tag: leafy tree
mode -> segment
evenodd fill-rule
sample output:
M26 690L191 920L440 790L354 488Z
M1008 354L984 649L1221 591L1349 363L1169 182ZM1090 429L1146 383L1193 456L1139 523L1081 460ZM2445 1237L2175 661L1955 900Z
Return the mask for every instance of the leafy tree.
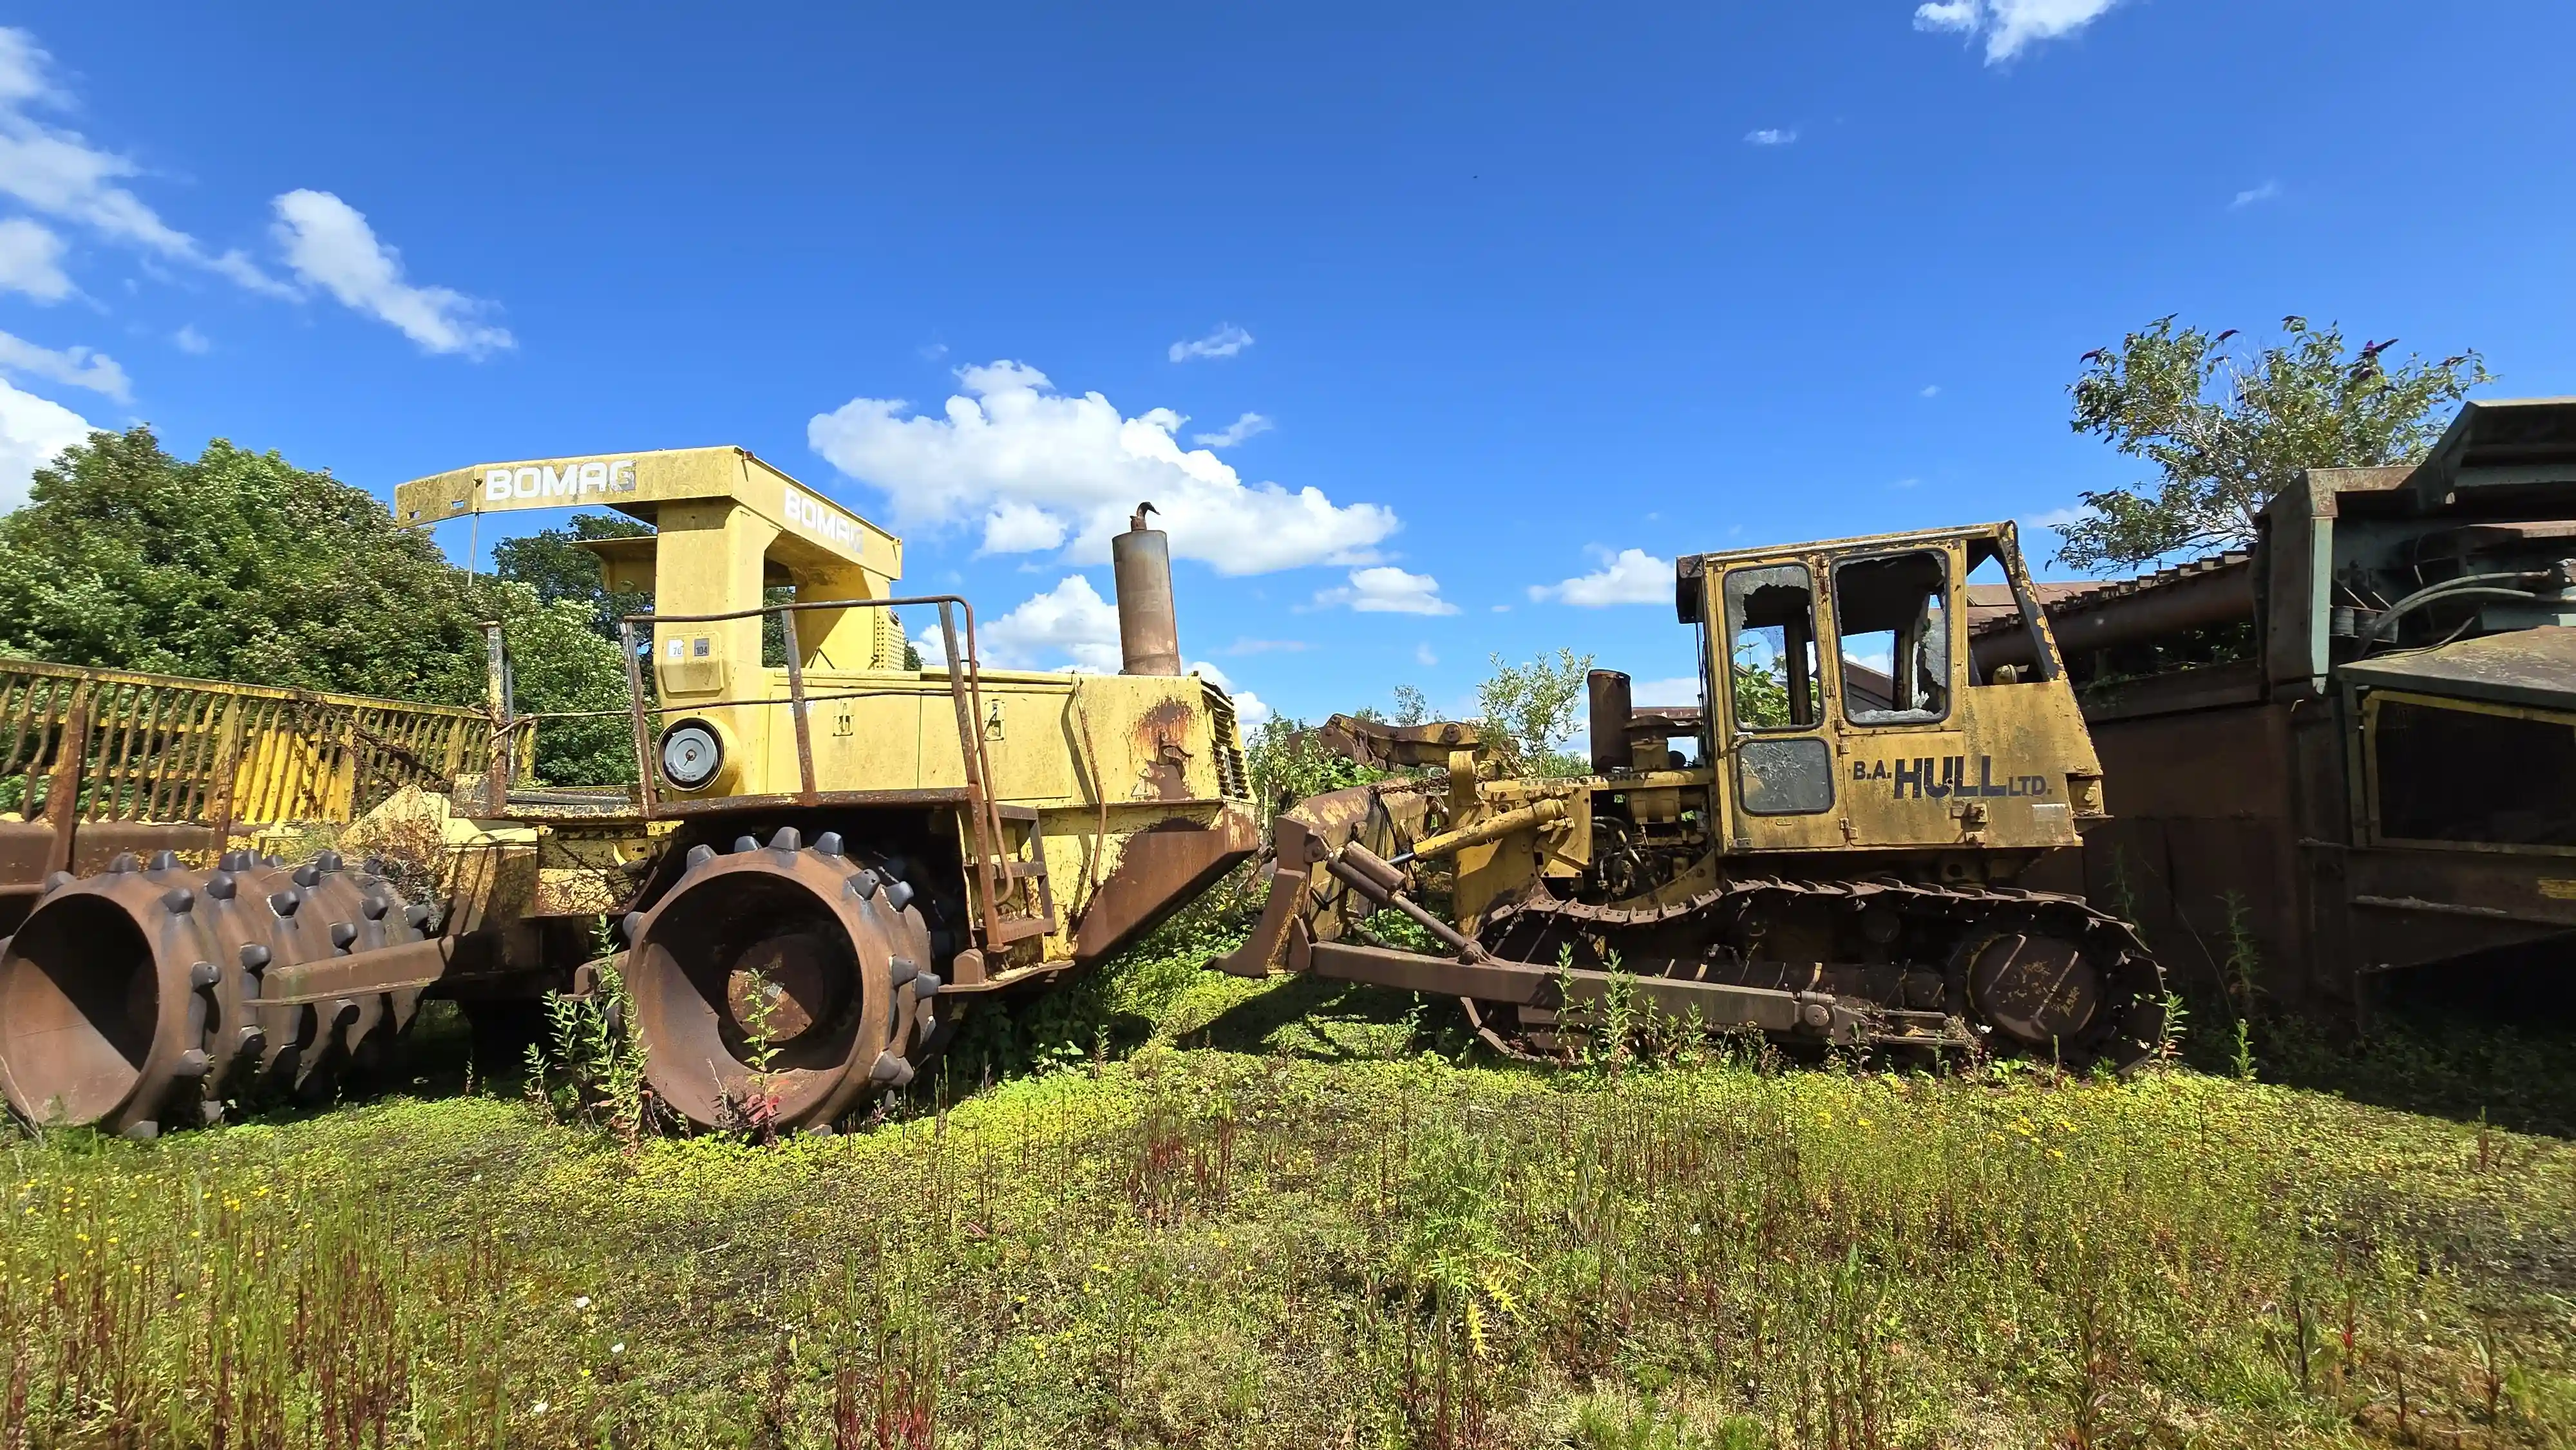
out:
M57 662L474 706L484 701L483 620L503 620L524 712L617 708L626 696L616 649L591 632L586 604L546 605L532 586L479 579L451 566L424 532L399 527L382 501L328 475L216 439L193 461L170 456L148 428L95 433L34 475L28 504L0 519L0 651ZM540 727L538 772L549 779L623 780L633 773L620 719Z
M1264 817L1312 796L1382 778L1386 773L1364 767L1315 743L1314 728L1304 721L1275 714L1257 726L1245 749L1254 802Z
M1777 728L1792 724L1786 662L1779 655L1758 651L1748 644L1737 651L1733 664L1734 714L1739 723L1751 728Z
M581 541L652 535L651 527L618 514L583 512L572 514L567 525L497 542L492 551L497 577L530 585L542 605L570 599L591 609L594 630L610 641L617 640L619 618L650 610L652 597L648 592L611 591L606 587L598 556L578 546Z
M1497 653L1490 657L1495 672L1479 685L1480 724L1506 770L1550 776L1575 776L1589 773L1588 758L1559 751L1558 744L1571 736L1588 694L1586 681L1595 657L1560 648L1553 658L1543 653L1524 665L1510 665Z
M483 691L479 614L470 577L452 568L424 532L399 529L386 506L359 488L217 439L192 462L170 456L147 427L97 433L34 474L29 503L0 520L0 649L51 661L456 703L478 702Z
M616 646L597 635L592 605L566 597L543 603L534 587L517 581L486 582L481 592L502 624L513 675L516 709L532 713L611 712L539 722L536 773L544 781L559 784L631 783L635 776L627 678Z
M2122 453L2146 459L2160 474L2152 483L2083 495L2083 515L2064 528L2060 562L2097 572L2139 566L2165 557L2244 545L2253 539L2259 510L2305 468L2398 464L2422 457L2468 389L2492 381L2476 351L2465 351L2428 364L2413 354L2392 369L2383 357L2396 338L2348 351L2338 325L2313 327L2301 316L2283 318L2283 341L2242 356L2223 351L2235 329L2210 334L2167 317L2125 337L2119 347L2085 354L2086 371L2072 386L2072 429L2102 435Z
M1426 695L1421 689L1410 684L1398 684L1392 692L1394 711L1391 722L1399 726L1412 726L1429 722L1432 718L1432 710Z

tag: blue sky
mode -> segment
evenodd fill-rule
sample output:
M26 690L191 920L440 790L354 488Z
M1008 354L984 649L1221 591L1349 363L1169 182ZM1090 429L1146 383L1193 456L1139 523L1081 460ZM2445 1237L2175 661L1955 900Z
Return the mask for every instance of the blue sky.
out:
M2440 7L2380 0L1979 0L1575 7L103 5L0 6L0 319L0 494L80 426L150 421L176 450L222 435L372 487L480 461L710 443L743 444L907 537L910 584L969 592L1011 661L1052 667L1104 657L1107 521L1151 496L1172 516L1185 650L1279 710L1310 717L1384 699L1402 681L1463 707L1489 656L1569 645L1651 681L1687 673L1691 641L1670 615L1667 562L1678 552L1987 518L2042 519L2137 469L2064 423L2078 355L2164 313L2264 338L2292 311L2434 355L2481 348L2506 395L2573 394L2568 173L2576 6L2527 0Z

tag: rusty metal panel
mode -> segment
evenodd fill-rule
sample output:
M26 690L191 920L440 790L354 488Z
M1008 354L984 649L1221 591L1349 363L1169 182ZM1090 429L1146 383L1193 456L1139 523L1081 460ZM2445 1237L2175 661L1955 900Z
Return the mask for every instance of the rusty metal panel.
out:
M1126 837L1118 846L1117 862L1086 906L1076 933L1073 956L1082 963L1098 960L1145 931L1251 855L1257 847L1259 833L1250 811L1240 804L1227 806L1211 824L1168 819Z
M2339 667L2338 678L2371 688L2453 696L2500 706L2576 709L2576 626L2543 626L2464 640L2436 648L2350 662Z

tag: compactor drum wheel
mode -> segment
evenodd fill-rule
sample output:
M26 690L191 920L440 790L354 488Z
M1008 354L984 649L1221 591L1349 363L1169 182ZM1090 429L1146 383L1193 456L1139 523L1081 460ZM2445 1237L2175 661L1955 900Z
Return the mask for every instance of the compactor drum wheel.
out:
M350 871L334 851L293 869L246 851L228 853L212 871L182 868L168 851L146 863L127 854L96 878L56 877L19 931L0 946L0 1085L13 1109L39 1124L95 1125L133 1137L154 1137L165 1124L194 1125L220 1120L228 1099L265 1090L288 1090L306 1102L328 1102L346 1077L376 1067L413 1014L419 989L357 993L320 1003L262 1003L261 980L276 969L418 942L429 915L376 875Z
M836 833L824 833L809 847L795 828L781 828L764 844L746 835L726 854L704 844L690 849L683 874L650 908L625 919L629 961L624 974L651 1086L668 1106L701 1127L748 1126L784 1131L833 1122L871 1090L906 1086L940 1040L927 923L898 867L852 858Z

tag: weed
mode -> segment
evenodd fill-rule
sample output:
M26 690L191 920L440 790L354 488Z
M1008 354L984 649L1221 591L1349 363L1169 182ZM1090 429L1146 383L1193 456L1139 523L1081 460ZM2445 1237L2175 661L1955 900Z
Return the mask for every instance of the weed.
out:
M2177 1069L2112 1083L1992 1066L1952 1076L1785 1072L1758 1033L1722 1037L1705 1067L1641 1052L1619 1074L1455 1067L1436 1060L1270 1050L1232 1025L1189 1019L1249 1051L1183 1050L1125 1027L1132 1005L1104 1015L1112 1046L1092 1070L1011 1077L940 1112L761 1148L728 1136L620 1138L596 1088L587 1119L493 1099L398 1100L138 1144L73 1131L0 1139L0 1445L860 1445L1578 1446L1641 1450L1851 1450L1870 1445L2547 1446L2576 1436L2576 1351L2563 1266L2576 1260L2576 1149L2562 1141L2390 1112L2327 1095ZM1093 1001L1133 1004L1165 987L1109 972ZM1059 1038L1087 1063L1092 1026Z

